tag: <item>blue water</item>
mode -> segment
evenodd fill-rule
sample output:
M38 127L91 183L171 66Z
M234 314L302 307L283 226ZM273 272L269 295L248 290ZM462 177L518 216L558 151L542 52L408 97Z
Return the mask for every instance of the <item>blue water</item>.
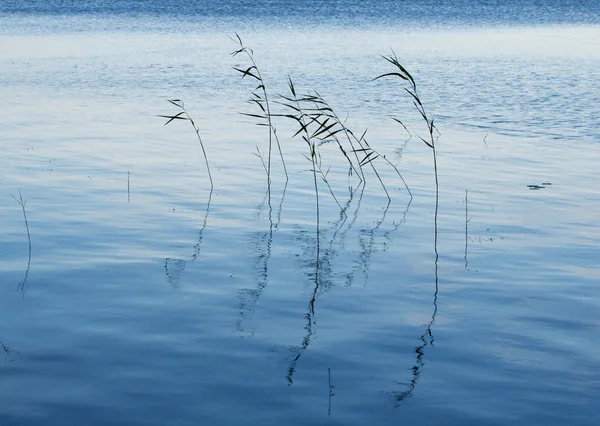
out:
M600 7L596 1L577 0L559 1L515 0L511 1L489 0L387 0L373 1L341 0L324 2L316 0L293 1L287 0L231 1L192 1L176 0L167 2L139 0L109 0L105 1L75 0L49 1L35 0L5 0L0 7L0 13L9 13L41 15L60 15L69 16L81 14L168 16L177 19L200 19L206 17L258 19L285 19L293 22L328 21L341 23L346 21L389 22L409 22L421 25L503 25L576 24L598 24L600 20Z
M503 425L596 425L600 420L600 315L600 249L598 175L600 160L600 7L597 2L396 1L368 2L177 2L3 1L0 5L0 183L0 325L0 397L0 425L280 425L328 424ZM231 68L247 64L243 57L232 58L235 31L252 48L273 100L287 89L288 74L302 92L316 89L358 135L366 129L369 143L399 167L413 194L412 200L393 169L376 162L393 200L390 205L372 172L363 192L331 143L320 147L328 178L345 214L321 184L318 241L313 181L303 141L291 137L297 128L279 116L276 121L289 173L287 186L278 156L274 157L270 200L258 150L266 156L269 133L244 113L257 112L247 101L254 86ZM417 137L427 132L398 80L371 80L390 69L382 57L392 49L415 76L422 99L437 125L440 192L437 248L434 239L434 178L430 151ZM177 112L165 99L182 98L196 121L207 150L215 186L212 192L198 141L187 121L168 124L159 116ZM389 117L401 117L411 135Z

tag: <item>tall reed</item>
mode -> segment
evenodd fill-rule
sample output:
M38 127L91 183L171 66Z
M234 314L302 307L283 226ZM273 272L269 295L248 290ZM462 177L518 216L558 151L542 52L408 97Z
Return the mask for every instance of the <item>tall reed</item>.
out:
M417 136L432 150L435 181L435 190L434 239L436 256L437 258L437 244L438 236L437 221L439 205L439 186L437 162L436 143L436 139L433 132L438 130L434 123L434 118L429 116L419 95L416 83L411 74L402 66L393 50L390 56L381 56L384 59L395 67L394 71L382 74L373 79L376 80L386 77L397 77L406 82L409 87L402 87L411 97L415 108L426 124L428 134L427 139ZM403 122L397 118L392 118L397 122L407 129Z
M256 80L258 84L251 92L251 97L247 102L258 106L259 113L241 113L244 115L259 119L258 125L269 127L269 138L267 162L266 166L269 197L270 195L272 155L272 149L273 139L275 139L280 156L286 178L286 184L289 180L289 178L286 165L276 129L273 123L270 103L264 80L255 60L253 50L245 46L240 36L236 32L234 40L240 47L231 53L232 58L240 54L244 54L249 59L251 66L244 68L232 67L242 75L242 79L246 77Z
M428 135L426 139L420 136L418 136L432 151L432 155L435 180L435 201L434 224L434 246L435 258L434 265L435 287L433 298L433 310L431 319L424 332L420 337L421 343L415 350L416 356L416 362L412 369L413 374L406 390L395 394L397 403L412 395L418 381L421 368L424 366L424 351L426 346L433 346L434 339L433 337L432 328L435 322L438 309L438 297L439 287L438 264L439 255L437 246L438 236L439 185L437 163L436 140L434 136L434 131L437 131L433 117L429 116L419 95L416 83L413 77L400 63L394 52L389 56L382 56L386 61L394 66L395 70L378 76L373 80L377 80L386 77L397 77L404 81L409 87L402 87L410 96L416 109L426 125ZM407 129L403 122L397 118L392 118L397 122Z
M204 144L200 135L200 130L186 109L183 101L179 99L173 99L167 101L182 110L178 114L169 116L167 115L158 115L169 120L165 123L165 126L175 120L184 120L189 121L193 128L195 132L203 153L211 186L211 195L214 188L213 181L205 148Z

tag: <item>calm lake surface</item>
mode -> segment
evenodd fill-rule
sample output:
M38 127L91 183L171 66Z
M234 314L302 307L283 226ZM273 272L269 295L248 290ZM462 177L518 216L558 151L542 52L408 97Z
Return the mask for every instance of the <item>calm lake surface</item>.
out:
M600 423L600 42L600 5L594 1L403 1L269 2L41 1L3 0L0 4L0 224L0 368L0 425L393 425L596 425ZM375 163L392 199L390 205L372 170L362 188L332 143L320 147L328 178L344 214L321 181L318 235L313 177L307 149L293 122L283 117L274 118L290 177L287 184L278 153L274 151L271 194L257 149L266 157L270 133L250 115L261 111L248 101L256 84L233 69L250 67L247 57L233 56L235 32L252 49L272 101L287 91L288 74L301 94L316 90L358 136L367 130L368 143L400 170L412 193L412 200L395 171L380 159ZM372 79L393 69L382 57L392 50L414 77L428 113L435 118L440 189L437 252L434 240L435 185L431 151L419 138L428 134L400 79ZM209 159L215 189L211 192L202 152L190 123L178 120L166 126L163 117L179 112L167 99L181 99L198 125ZM401 118L411 133L392 120ZM274 114L287 112L273 103Z

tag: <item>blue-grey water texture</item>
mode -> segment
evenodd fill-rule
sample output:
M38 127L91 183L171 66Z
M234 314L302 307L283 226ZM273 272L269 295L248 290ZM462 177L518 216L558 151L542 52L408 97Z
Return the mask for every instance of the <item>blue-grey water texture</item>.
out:
M371 1L134 1L0 0L0 426L75 425L600 425L600 1L473 0ZM317 147L332 191L319 178L319 222L308 150L277 94L288 94L288 75L299 93L318 91L357 136L363 134L380 156L373 162L390 195L391 204L367 160L364 187L333 142ZM257 125L258 106L249 101L257 84L232 68L250 68L249 57L229 54L237 48L235 32L252 51L268 91L289 178L287 183L277 148L273 144L271 192L267 191L269 128ZM427 114L434 117L440 192L436 244L434 171L427 130L400 78L372 79L395 69L381 57L393 51L414 77ZM181 99L196 123L207 154L215 188L212 192L201 147L190 121L162 119L179 111L168 99ZM413 197L388 162L398 167Z
M56 0L52 1L38 0L4 0L0 7L0 13L22 13L38 15L109 14L157 15L180 18L187 17L194 19L205 17L239 17L247 19L290 19L294 21L346 21L350 20L365 21L404 21L415 23L470 24L474 23L507 24L598 23L600 18L600 5L595 0L550 0L546 1L534 0L393 0L366 1L354 0L337 0L331 1L309 0L296 1L292 0L192 1L179 0L169 1L137 0Z

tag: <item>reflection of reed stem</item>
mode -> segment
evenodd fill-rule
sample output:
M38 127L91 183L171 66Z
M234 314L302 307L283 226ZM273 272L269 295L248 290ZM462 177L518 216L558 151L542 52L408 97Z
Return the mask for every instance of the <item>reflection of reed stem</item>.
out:
M307 321L306 329L306 333L303 339L302 344L293 360L292 361L288 369L288 374L286 377L288 381L288 385L293 385L293 375L295 371L297 363L304 352L309 346L314 334L313 324L314 326L315 306L316 300L320 285L320 267L321 263L320 258L320 243L319 226L317 220L316 249L316 259L314 277L314 285L313 292L308 305L308 311L305 317Z
M283 205L287 188L287 181L286 183L281 198L276 216L276 222L273 221L273 211L270 197L267 191L262 203L258 208L258 219L266 202L268 207L269 232L264 234L262 241L257 237L258 242L257 246L261 247L264 241L265 253L259 252L256 261L260 274L257 285L255 289L245 289L239 292L240 299L239 314L239 319L237 322L237 330L241 332L244 331L244 321L250 319L256 305L268 283L268 268L272 250L273 238L274 233L278 228L280 224ZM261 232L256 234L260 236Z
M204 232L206 228L207 224L207 220L209 215L211 202L213 191L213 189L211 188L208 199L202 227L199 232L198 241L194 246L195 252L192 257L192 261L196 260L200 253L200 248L202 241Z
M438 180L437 161L435 145L433 141L433 136L431 136L431 143L433 154L433 158L435 178L435 203L434 226L434 249L436 257L436 269L437 267L438 251L437 247L438 239L438 220L439 198L439 185Z
M316 203L316 225L317 247L317 265L318 267L319 256L318 258L319 244L319 238L320 222L320 218L319 197L317 179L316 172L316 168L313 160L313 175L315 191Z
M304 352L309 346L311 342L314 332L313 330L314 305L315 304L318 285L316 285L313 294L309 303L309 311L305 317L307 321L306 330L306 334L302 340L302 344L293 360L292 361L288 369L288 374L286 377L288 381L288 385L291 386L293 383L293 375L295 371L297 363Z
M9 358L12 353L14 352L18 354L19 354L19 352L12 349L8 346L2 342L0 342L0 345L5 353L5 361L8 361Z
M328 383L329 391L328 410L328 416L332 415L331 414L331 406L332 398L334 395L333 391L334 387L331 383L331 368L328 368Z
M311 321L314 314L314 306L319 286L320 272L320 224L319 201L319 195L318 190L316 173L316 169L313 168L313 173L315 189L316 203L316 256L315 271L314 282L315 284L313 294L309 304L310 309L309 316L309 321Z
M24 200L20 191L19 192L19 196L18 200L14 195L10 194L17 202L22 208L28 239L28 262L27 267L23 281L16 287L24 293L25 292L28 276L30 269L32 248L31 243L30 231L29 229L25 206L26 206L26 200Z
M465 270L467 270L468 266L468 256L467 258L468 252L468 221L469 223L468 214L468 190L465 190L465 254L464 258L465 262Z
M416 360L412 368L412 375L411 379L407 384L407 389L401 392L394 393L394 397L398 403L412 396L418 382L421 371L421 369L425 364L424 358L425 354L425 349L428 345L433 347L434 341L432 330L436 317L438 309L437 301L438 295L438 259L436 254L435 265L435 290L433 300L433 310L431 319L422 335L420 337L421 344L415 348Z

